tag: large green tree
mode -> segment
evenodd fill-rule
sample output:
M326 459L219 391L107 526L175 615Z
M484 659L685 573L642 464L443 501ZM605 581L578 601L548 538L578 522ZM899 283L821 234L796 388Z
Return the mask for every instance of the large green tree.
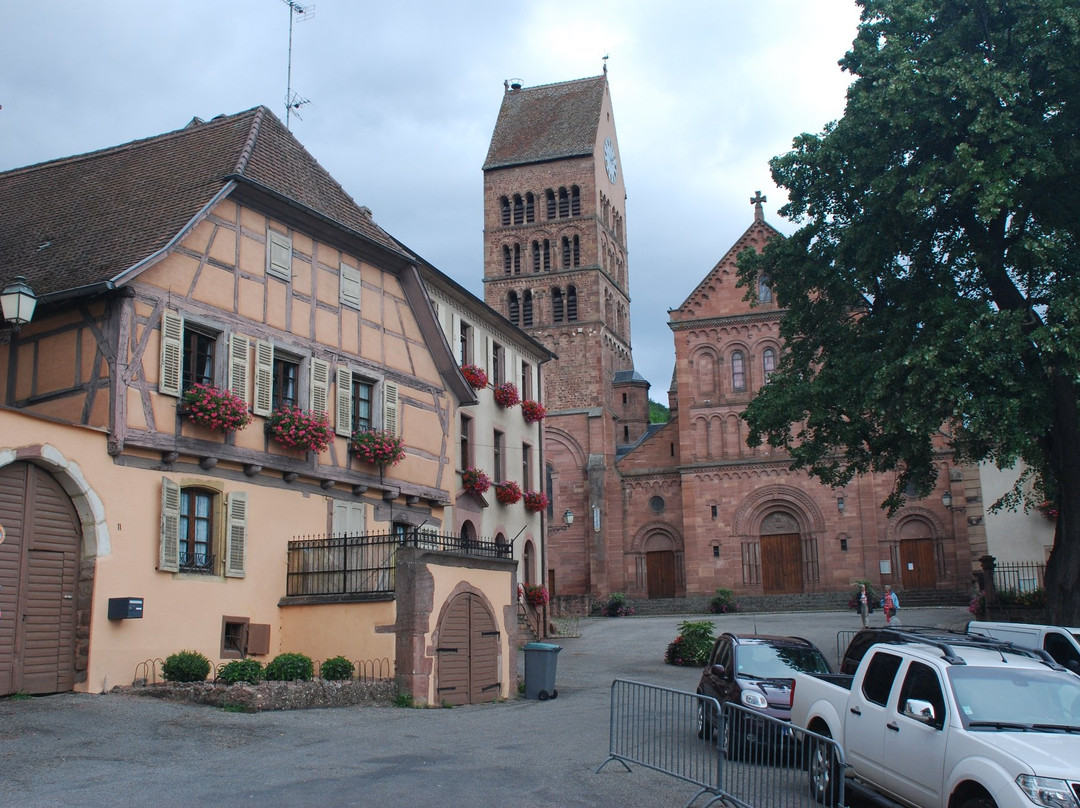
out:
M740 255L740 281L752 288L759 273L767 273L785 313L781 327L788 349L770 382L746 410L751 440L788 449L795 463L830 484L841 485L860 472L896 470L898 486L883 506L896 508L910 482L924 496L939 482L935 461L944 445L961 461L991 460L1005 469L1022 460L1060 511L1046 575L1048 605L1054 621L1080 626L1080 424L1078 417L1080 337L1080 6L1073 0L858 0L862 13L857 38L839 65L853 76L842 119L794 140L793 150L770 161L774 180L790 194L780 213L800 226L790 238L773 240L762 253Z

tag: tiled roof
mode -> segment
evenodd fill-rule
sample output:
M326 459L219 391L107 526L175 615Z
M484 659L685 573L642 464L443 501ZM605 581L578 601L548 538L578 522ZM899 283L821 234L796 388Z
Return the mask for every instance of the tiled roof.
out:
M0 173L0 283L22 274L40 298L111 281L163 248L233 179L253 183L311 210L399 254L400 248L312 157L268 108L259 107L206 122L195 119L183 129L111 148Z
M483 170L593 154L606 85L606 76L602 76L530 88L508 89L505 93Z

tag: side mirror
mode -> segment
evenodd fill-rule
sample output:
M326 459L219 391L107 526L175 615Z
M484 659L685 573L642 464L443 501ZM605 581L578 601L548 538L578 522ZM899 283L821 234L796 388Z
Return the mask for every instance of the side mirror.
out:
M903 714L908 717L928 725L934 725L936 716L933 706L930 702L918 699L908 699L904 705Z
M725 674L726 670L724 666L720 664L714 664L711 670L713 675L717 677L722 678Z

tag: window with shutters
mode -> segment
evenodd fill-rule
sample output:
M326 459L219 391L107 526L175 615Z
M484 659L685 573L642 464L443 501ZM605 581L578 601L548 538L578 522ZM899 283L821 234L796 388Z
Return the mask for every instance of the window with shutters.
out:
M535 223L535 198L533 192L527 192L525 195L525 219L526 223Z
M524 223L524 201L520 194L515 194L513 198L513 224L520 225Z
M546 212L546 219L556 219L556 199L554 190L550 189L545 190Z
M581 193L579 187L575 185L571 187L570 191L571 205L570 216L581 216Z
M472 433L473 423L472 418L466 415L460 415L460 422L459 447L459 471L473 466L472 449Z
M566 301L566 318L568 322L578 321L578 313L576 287L572 285L567 286Z
M503 253L504 274L511 275L513 267L513 262L511 250L509 245L504 245L502 249Z
M531 290L527 290L523 293L522 304L522 324L525 328L533 326L533 295Z
M291 237L269 228L267 239L268 248L267 253L267 270L268 274L287 281L291 279L292 246Z
M531 446L527 443L522 443L521 456L522 463L521 472L521 486L523 490L530 490L532 487L531 472L531 461L532 455Z
M215 348L217 341L217 335L190 326L185 324L183 339L182 391L196 384L215 386Z
M286 406L299 407L299 384L300 364L297 359L275 352L273 363L271 395L271 409L275 410Z
M520 377L519 381L520 397L524 400L532 399L532 368L529 362L522 361L520 367Z
M504 435L505 434L496 429L493 434L493 476L492 480L496 483L503 482L505 478Z
M336 391L336 406L335 433L348 438L357 430L368 430L376 428L374 408L376 382L375 381L347 368L339 367L336 371L335 387Z
M501 384L506 381L505 350L503 346L495 341L490 341L491 348L489 382L493 385Z
M511 222L511 209L509 197L503 196L500 199L500 224L503 226L509 226Z
M401 435L401 428L399 406L399 389L397 384L388 381L383 383L383 430L393 435Z
M473 336L472 327L464 321L461 321L459 326L460 330L459 335L459 356L461 364L468 364L473 362Z
M508 294L508 318L516 327L521 325L520 319L521 315L518 292L511 290Z
M553 323L563 323L565 314L563 294L561 287L553 287L551 291Z
M167 572L241 577L245 574L246 534L246 493L234 492L224 497L224 509L220 491L205 486L183 486L167 478L162 479L162 504L158 570Z

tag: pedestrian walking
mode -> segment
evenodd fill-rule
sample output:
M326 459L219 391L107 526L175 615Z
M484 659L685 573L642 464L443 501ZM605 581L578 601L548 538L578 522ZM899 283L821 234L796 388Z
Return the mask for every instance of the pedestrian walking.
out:
M868 595L865 584L860 584L860 589L858 597L858 601L859 611L863 627L869 627L868 617L870 604Z
M898 626L900 623L897 613L899 608L899 601L898 597L892 590L890 585L884 586L884 594L882 600L882 606L885 617L885 624L889 626Z

